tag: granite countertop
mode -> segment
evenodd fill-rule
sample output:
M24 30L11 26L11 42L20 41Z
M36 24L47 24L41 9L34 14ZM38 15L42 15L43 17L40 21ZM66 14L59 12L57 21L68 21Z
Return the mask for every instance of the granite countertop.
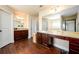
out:
M18 31L25 30L29 30L25 28L16 28L18 29L14 29L14 31Z
M63 36L67 37L78 38L79 40L79 33L75 32L73 32L61 31L53 32L55 31L38 31L42 33L46 33L50 34Z

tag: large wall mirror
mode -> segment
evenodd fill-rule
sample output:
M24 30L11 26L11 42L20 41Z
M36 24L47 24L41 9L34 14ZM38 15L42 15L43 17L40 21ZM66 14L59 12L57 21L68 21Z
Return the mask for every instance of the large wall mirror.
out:
M23 28L24 26L24 21L23 20L25 19L18 19L16 16L13 21L14 27L15 28Z
M55 15L51 15L53 14L45 16L42 18L42 29L43 31L47 31L60 30L61 28L61 16L59 14Z
M55 14L50 14L42 17L42 30L48 31L47 30L49 31L50 29L51 31L54 30L58 30L59 32L59 30L73 32L79 32L79 6L77 6L67 9Z
M48 19L44 17L42 19L42 30L44 31L48 31Z

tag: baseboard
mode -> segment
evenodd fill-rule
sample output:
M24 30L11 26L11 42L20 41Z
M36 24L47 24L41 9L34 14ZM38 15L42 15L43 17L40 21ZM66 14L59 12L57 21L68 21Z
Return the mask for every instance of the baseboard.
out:
M9 42L11 43L7 43L6 45L1 45L0 48L2 48L10 44L13 44L15 42Z

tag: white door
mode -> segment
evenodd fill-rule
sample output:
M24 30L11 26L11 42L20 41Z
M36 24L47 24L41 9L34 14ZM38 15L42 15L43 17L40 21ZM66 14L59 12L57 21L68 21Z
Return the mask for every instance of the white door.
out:
M0 10L0 48L10 43L11 43L11 15L10 14Z

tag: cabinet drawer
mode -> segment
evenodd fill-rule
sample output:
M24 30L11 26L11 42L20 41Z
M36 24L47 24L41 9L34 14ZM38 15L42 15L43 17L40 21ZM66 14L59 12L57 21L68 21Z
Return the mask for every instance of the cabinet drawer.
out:
M79 52L71 49L69 50L69 54L79 54Z
M69 52L72 53L79 53L79 44L75 43L74 44L73 42L69 44Z
M69 49L70 48L71 49L79 52L79 47L78 46L70 45Z
M15 41L21 39L29 38L28 37L28 30L16 30L18 31L14 31L14 37Z

